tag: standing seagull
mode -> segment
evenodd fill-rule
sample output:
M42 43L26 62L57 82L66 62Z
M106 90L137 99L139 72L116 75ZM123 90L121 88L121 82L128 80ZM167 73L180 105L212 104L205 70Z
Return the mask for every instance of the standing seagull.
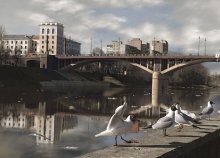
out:
M176 103L176 108L177 110L175 112L175 121L178 125L181 130L183 127L183 125L190 126L197 128L200 128L195 125L193 124L196 123L194 119L191 117L182 112L179 106L179 103Z
M198 114L201 115L209 115L209 119L210 121L210 116L213 112L214 111L213 104L216 104L214 102L210 101L208 101L208 105L203 109L201 113Z
M175 106L171 106L169 109L168 114L165 116L161 118L154 124L145 128L145 129L147 128L158 129L162 129L163 131L164 136L168 136L166 134L166 129L172 126L174 122L175 111L177 110Z
M114 114L110 119L108 124L106 130L96 135L95 136L95 137L104 136L115 136L115 144L117 147L117 136L121 136L121 139L127 143L131 143L131 141L129 141L125 140L122 136L122 134L128 133L130 130L132 126L135 121L135 119L133 115L129 115L124 121L123 118L123 114L127 106L127 104L125 101L124 104L120 106L116 109Z

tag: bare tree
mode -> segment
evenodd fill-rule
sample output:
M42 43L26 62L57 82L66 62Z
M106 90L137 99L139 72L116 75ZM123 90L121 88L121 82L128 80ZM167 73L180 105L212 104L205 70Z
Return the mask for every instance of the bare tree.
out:
M8 57L9 59L9 53L4 47L4 39L3 41L4 37L4 36L6 32L4 26L0 25L0 64L6 64L7 62Z

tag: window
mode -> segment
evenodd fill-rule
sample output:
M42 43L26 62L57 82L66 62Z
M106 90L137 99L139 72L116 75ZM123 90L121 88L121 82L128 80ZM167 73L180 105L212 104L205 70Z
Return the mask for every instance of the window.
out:
M27 49L27 46L25 46L25 49Z
M52 44L54 44L54 41L52 41Z
M54 39L54 36L52 36L52 39Z
M54 34L54 27L52 30L52 34Z
M42 49L44 49L44 46L42 46Z
M15 43L17 44L17 40Z
M25 41L25 44L27 44L27 41Z
M42 36L42 39L44 39L44 36Z
M44 29L42 29L42 34L44 34Z
M23 41L21 41L21 44L23 44Z
M47 29L47 33L48 35L50 31L48 30L50 29Z
M44 41L42 41L42 44L44 44Z
M11 44L13 44L13 41L11 41Z
M52 49L54 49L54 46L52 46Z

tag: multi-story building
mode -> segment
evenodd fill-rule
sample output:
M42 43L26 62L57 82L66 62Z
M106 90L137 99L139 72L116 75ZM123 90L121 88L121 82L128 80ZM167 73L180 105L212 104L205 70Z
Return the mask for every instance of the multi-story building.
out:
M128 41L128 45L136 48L137 50L136 49L134 53L149 54L150 50L149 52L150 48L150 44L148 43L144 44L140 38L134 38ZM140 51L137 51L138 50Z
M152 40L152 54L155 55L159 54L160 55L169 53L168 52L168 42L164 40L160 41L158 41L154 40L153 42Z
M111 43L107 45L107 54L112 55L125 54L124 46L122 42L123 41L112 41Z
M40 26L39 42L39 46L41 51L40 53L44 54L55 55L63 55L64 53L64 32L63 34L64 29L63 25L59 23L53 22L49 22L47 23L41 23Z
M32 40L30 36L24 35L4 35L3 38L4 48L7 49L10 53L10 55L27 55L31 50L31 46Z
M64 39L64 54L67 55L79 55L81 50L81 43L75 41L70 38L69 39L65 38Z
M31 52L29 53L33 53L38 54L40 53L40 46L39 35L33 35L32 38L32 43Z

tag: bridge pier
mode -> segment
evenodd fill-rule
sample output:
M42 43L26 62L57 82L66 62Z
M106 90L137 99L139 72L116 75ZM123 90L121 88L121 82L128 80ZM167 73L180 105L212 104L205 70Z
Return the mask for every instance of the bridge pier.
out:
M158 117L159 115L159 99L161 91L161 87L160 80L161 75L160 72L156 71L154 73L153 71L152 78L152 116L155 117L153 116Z
M158 117L160 114L160 106L159 106L161 102L162 98L162 94L163 94L167 91L168 87L168 79L166 75L162 75L159 71L154 71L152 75L152 116Z

